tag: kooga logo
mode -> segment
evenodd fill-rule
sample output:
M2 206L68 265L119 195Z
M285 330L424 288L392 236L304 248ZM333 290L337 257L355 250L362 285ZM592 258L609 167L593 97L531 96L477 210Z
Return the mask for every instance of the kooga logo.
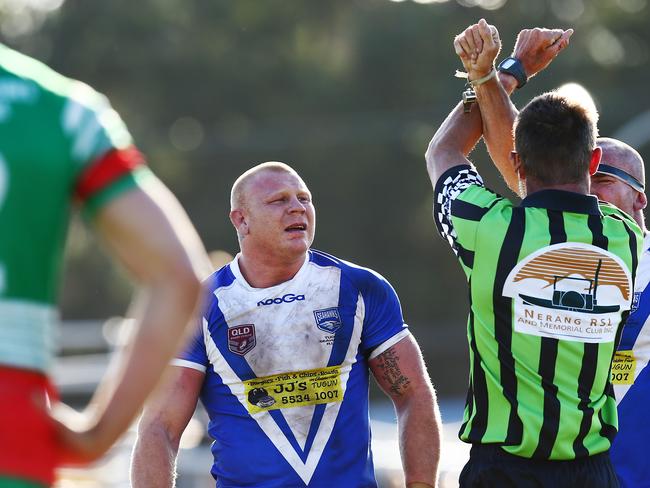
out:
M275 298L271 298L257 302L257 306L263 306L275 304L290 303L296 301L301 301L305 300L305 295L297 295L290 293L281 297Z

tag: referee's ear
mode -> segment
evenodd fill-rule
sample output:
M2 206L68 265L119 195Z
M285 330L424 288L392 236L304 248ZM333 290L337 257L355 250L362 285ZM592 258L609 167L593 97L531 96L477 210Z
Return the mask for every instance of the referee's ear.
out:
M514 150L510 152L510 160L512 164L515 173L519 179L524 180L526 177L524 168L518 153Z
M602 154L602 150L599 146L593 149L593 150L590 163L589 166L589 174L590 176L595 174L596 173L601 160Z

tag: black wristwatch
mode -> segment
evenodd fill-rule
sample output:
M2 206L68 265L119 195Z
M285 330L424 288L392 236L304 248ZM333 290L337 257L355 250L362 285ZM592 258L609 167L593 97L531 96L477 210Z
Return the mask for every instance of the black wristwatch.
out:
M517 88L523 87L526 83L528 79L522 64L517 58L511 57L507 57L499 63L498 67L498 71L509 74L514 77L517 81Z

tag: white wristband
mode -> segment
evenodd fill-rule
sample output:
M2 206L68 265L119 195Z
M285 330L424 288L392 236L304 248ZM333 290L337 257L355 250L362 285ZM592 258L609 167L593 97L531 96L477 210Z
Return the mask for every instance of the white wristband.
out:
M469 80L469 78L468 77L468 82L472 88L474 88L488 81L496 76L497 72L493 66L490 72L486 75L476 80Z

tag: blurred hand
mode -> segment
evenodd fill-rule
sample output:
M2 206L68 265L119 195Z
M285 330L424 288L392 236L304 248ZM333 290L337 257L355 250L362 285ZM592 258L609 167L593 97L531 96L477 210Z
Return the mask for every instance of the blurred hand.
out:
M569 40L574 31L571 29L566 30L558 29L535 28L531 29L524 29L518 35L512 56L516 58L521 62L528 78L530 78L547 67L556 56L569 44Z
M111 442L107 439L102 439L99 432L91 426L90 415L79 413L63 403L56 403L48 413L53 423L58 443L59 464L78 466L90 463L100 458L111 446Z
M489 73L493 68L495 59L499 53L501 47L501 43L496 27L488 24L484 19L482 19L476 24L471 25L454 39L454 48L456 53L460 58L467 73L470 80L475 80L483 77Z

